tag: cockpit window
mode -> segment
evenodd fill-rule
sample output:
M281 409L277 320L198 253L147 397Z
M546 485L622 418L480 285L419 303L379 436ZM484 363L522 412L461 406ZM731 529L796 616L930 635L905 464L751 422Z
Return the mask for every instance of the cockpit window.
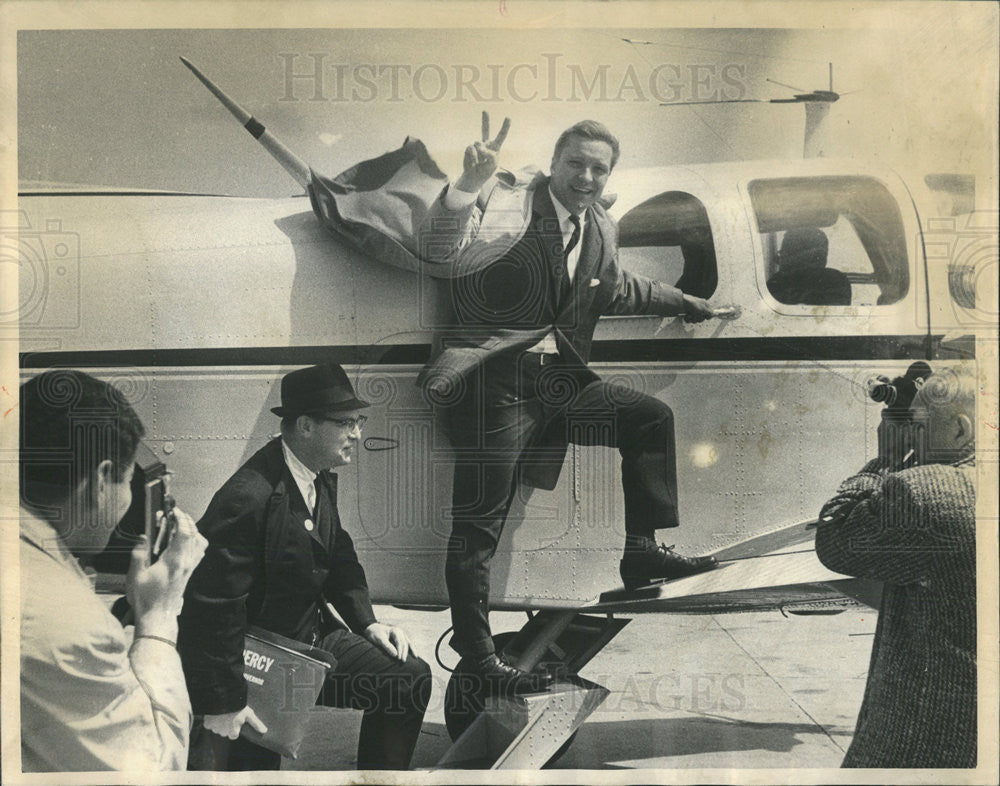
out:
M660 194L633 208L619 222L619 257L622 267L632 272L672 284L686 293L705 298L714 294L718 280L715 246L706 210L701 202L689 193L672 191Z
M764 280L768 294L780 304L814 306L864 306L893 304L906 296L909 285L905 231L897 204L886 188L874 178L853 176L783 178L751 181L748 188L764 252Z

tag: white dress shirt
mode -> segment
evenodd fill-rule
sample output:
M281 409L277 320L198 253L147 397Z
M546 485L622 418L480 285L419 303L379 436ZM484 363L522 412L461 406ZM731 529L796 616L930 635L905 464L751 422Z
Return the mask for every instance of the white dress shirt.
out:
M310 516L309 523L312 523L311 518L314 513L316 505L316 491L314 483L317 473L309 469L293 452L282 437L282 449L285 462L290 471L305 502ZM312 528L307 525L307 530Z
M575 228L571 220L571 213L563 206L552 192L550 187L549 192L553 206L555 210L563 238L563 249L570 242ZM579 261L582 244L582 239L586 226L586 213L579 214L580 228L580 236L577 243L567 256L567 266L570 284L573 283L577 266Z

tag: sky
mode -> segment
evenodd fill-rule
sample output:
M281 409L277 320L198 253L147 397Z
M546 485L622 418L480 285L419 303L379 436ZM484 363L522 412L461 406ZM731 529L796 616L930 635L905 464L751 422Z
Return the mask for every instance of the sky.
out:
M466 29L242 30L98 30L22 31L18 34L18 174L23 186L37 181L278 197L300 190L178 60L184 55L311 166L328 175L396 147L409 135L421 138L448 174L459 173L463 147L479 136L481 110L490 111L495 131L506 114L513 122L501 159L505 167L548 166L553 141L563 128L587 116L606 122L622 140L622 167L801 156L804 115L801 105L756 103L684 107L677 102L715 98L772 99L828 86L828 63L833 63L834 89L845 94L833 107L830 122L833 155L876 157L883 163L924 171L992 172L996 167L996 29L963 26L949 16L929 14L919 23L862 30L740 29L624 29L470 30Z

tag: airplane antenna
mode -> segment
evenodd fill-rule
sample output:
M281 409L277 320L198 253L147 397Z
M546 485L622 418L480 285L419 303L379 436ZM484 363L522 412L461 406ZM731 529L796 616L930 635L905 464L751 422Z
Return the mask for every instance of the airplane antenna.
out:
M804 158L820 157L824 154L826 125L831 105L842 96L833 90L833 63L828 62L829 89L808 91L768 78L766 81L798 92L791 98L757 99L723 99L673 102L662 102L661 106L704 104L749 103L770 103L774 104L799 103L804 104L806 119L803 147Z
M185 57L181 56L180 60L230 112L243 126L303 188L307 188L311 181L310 168L282 143L255 118L230 98Z
M803 93L808 92L804 90L804 89L789 85L785 83L774 80L770 78L765 78L765 81L787 88L793 90Z

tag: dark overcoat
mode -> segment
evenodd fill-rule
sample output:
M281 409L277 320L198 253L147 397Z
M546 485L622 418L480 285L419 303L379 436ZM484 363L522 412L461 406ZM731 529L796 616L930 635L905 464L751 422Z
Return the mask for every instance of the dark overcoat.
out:
M197 527L210 545L188 584L181 616L178 642L194 714L221 714L240 710L246 703L243 656L245 632L252 624L293 639L313 644L319 632L321 605L329 601L352 630L358 634L375 620L364 572L358 560L350 535L342 528L337 509L337 476L329 472L320 472L315 526L307 529L306 518L312 518L284 460L280 439L274 439L251 457L217 492Z

